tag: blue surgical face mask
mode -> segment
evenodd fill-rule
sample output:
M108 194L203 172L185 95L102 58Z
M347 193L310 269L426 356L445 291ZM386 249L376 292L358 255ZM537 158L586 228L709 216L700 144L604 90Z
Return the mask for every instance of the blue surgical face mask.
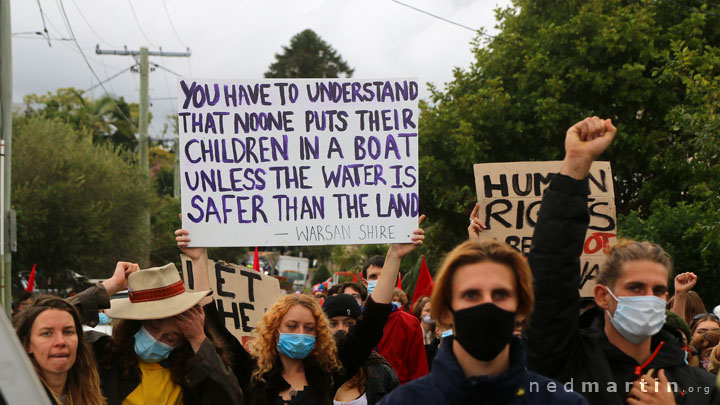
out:
M367 288L368 294L372 294L377 283L377 280L369 280L368 283Z
M615 328L625 339L634 344L638 344L659 332L664 324L666 316L665 311L666 301L654 296L627 296L617 297L606 287L607 291L618 303L614 315L610 316L610 312L606 310L612 324Z
M110 320L108 316L104 313L98 313L99 320L98 325L108 325L110 322Z
M158 362L167 359L174 347L168 345L157 340L142 326L135 335L134 338L135 342L134 347L136 354L142 359L147 362Z
M426 314L423 318L423 322L427 323L425 324L433 325L435 323L432 319L430 314Z
M402 303L397 301L392 301L392 303L396 308L397 309L402 309Z
M445 338L449 336L453 336L453 331L452 329L448 329L448 330L443 331L441 335L441 338Z
M277 345L278 351L293 359L303 359L307 357L314 348L316 337L311 335L286 333L280 333L279 339Z

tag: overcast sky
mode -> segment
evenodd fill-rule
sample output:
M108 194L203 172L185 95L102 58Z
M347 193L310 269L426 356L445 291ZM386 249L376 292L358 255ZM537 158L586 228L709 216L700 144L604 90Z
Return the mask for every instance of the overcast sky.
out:
M23 33L43 30L43 17L51 38L71 38L59 8L63 5L78 42L96 73L103 80L135 64L130 56L103 56L94 54L96 43L103 49L136 49L146 44L151 50L184 51L186 46L192 50L191 58L150 57L150 61L181 75L208 78L260 79L283 45L288 45L291 37L309 27L336 49L355 71L354 78L417 77L421 83L431 82L440 87L451 79L454 67L468 67L472 60L470 41L476 36L473 31L424 14L390 0L266 0L262 1L226 0L39 0L43 16L36 0L12 0L13 64L13 102L20 103L24 94L43 94L64 87L88 88L97 83L73 41L52 40L52 48L40 36ZM471 28L485 28L489 34L496 34L494 8L508 6L511 0L403 0L404 3ZM167 115L176 111L176 76L157 68L150 76L151 110L154 116L150 129L150 137L159 137ZM132 102L138 102L138 73L125 72L106 84L107 90ZM422 85L421 98L428 98L427 86ZM97 98L103 93L99 87L90 93Z

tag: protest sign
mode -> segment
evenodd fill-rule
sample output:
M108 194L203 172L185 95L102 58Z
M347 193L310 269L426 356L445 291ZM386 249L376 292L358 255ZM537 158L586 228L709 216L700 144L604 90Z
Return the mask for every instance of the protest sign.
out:
M226 328L244 344L247 337L255 336L255 327L262 318L264 314L281 296L280 288L278 280L261 272L245 267L227 263L208 260L208 277L213 299L220 315L224 320ZM186 287L190 290L194 290L195 277L192 260L185 255L181 255L182 269Z
M418 82L410 79L357 80L345 79L210 80L180 77L178 108L183 226L192 236L191 246L280 246L409 242L416 226L419 209L418 186Z
M502 240L525 255L529 254L543 191L548 186L552 176L560 171L561 161L547 162L519 162L475 164L474 169L477 197L480 204L479 217L487 227L483 232L483 236ZM603 261L605 248L616 241L617 226L612 175L609 162L593 162L589 175L590 195L588 201L590 220L581 257L581 279L579 288L582 296L591 296L595 278Z

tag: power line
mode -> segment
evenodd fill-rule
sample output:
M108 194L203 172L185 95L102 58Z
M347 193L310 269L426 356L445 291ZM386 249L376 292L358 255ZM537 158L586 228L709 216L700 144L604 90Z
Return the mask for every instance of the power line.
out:
M390 0L403 6L407 7L419 12L455 25L477 33L480 30L475 29L448 19L431 13L413 6L403 3L397 0Z
M82 12L80 7L77 4L75 0L72 0L72 1L81 17L90 29L100 41L110 46L114 46L115 47L116 45L111 44L104 40L93 27L89 22Z
M151 63L154 67L159 68L172 74L179 77L180 77L184 76L171 70L163 66L159 65L155 63Z
M127 0L130 7L136 23L139 29L143 36L150 46L155 47L155 45L150 41L148 37L145 33L140 23L134 8L131 0Z
M21 33L15 34L11 35L17 39L29 39L33 40L62 41L72 41L72 39L70 38L59 38L47 37L38 31L37 33L33 33L31 34L36 34L41 36L42 37L28 36Z
M41 0L37 0L37 2L39 9L43 26L43 32L44 32L48 42L48 44L51 48L52 46L49 36L49 33L46 26L44 15L40 1Z
M168 20L176 38L183 47L188 48L190 47L186 46L180 38L176 29L174 25L166 4L166 0L162 0L163 4Z
M64 21L69 31L71 36L86 64L90 70L92 74L96 79L111 102L122 118L126 120L134 131L138 130L134 123L128 118L115 102L115 101L110 95L99 77L96 73L89 61L82 50L79 44L70 24L69 19L66 13L62 0L58 0L61 10Z
M87 92L95 88L100 86L101 83L106 83L115 78L128 71L133 68L134 64L133 66L129 66L122 70L118 72L99 83L92 85L92 87L89 87L84 91Z

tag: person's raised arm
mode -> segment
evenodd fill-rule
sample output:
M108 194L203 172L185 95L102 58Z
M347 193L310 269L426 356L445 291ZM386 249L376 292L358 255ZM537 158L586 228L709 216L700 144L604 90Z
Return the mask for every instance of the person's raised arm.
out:
M69 301L76 306L80 313L83 323L92 326L98 325L98 310L110 308L110 296L127 288L127 278L133 272L139 270L138 264L127 262L117 262L113 275L108 279L96 285L85 290L74 296L69 298Z
M207 249L204 247L189 247L190 239L188 230L183 229L179 229L175 231L177 245L181 252L187 256L192 260L192 266L194 285L194 290L201 291L212 289L210 287L208 273L208 262ZM211 297L206 297L200 301L200 305L203 306L213 301Z
M139 270L139 265L135 263L123 262L117 262L115 270L112 276L102 282L103 285L107 291L108 295L111 296L120 291L127 289L129 275L134 272Z
M480 234L486 227L479 218L479 214L480 204L476 203L471 213L469 218L470 222L468 229L468 239L474 241L480 241Z
M567 130L565 141L565 155L559 175L555 176L543 196L533 237L532 246L528 259L534 280L535 305L526 334L529 368L550 377L557 375L567 361L574 358L572 355L579 337L579 316L580 298L578 290L580 275L580 258L589 221L587 198L589 191L587 176L593 162L611 143L617 131L610 121L594 117L580 121Z
M673 303L671 310L677 314L689 324L692 319L687 319L686 314L686 304L689 291L693 288L697 281L697 275L691 272L686 272L677 275L674 280L674 289L675 293Z
M397 284L397 277L402 257L415 250L417 246L422 245L424 238L424 229L418 228L413 231L412 242L401 244L391 244L385 259L384 265L376 286L371 295L375 302L381 304L386 304L391 302L393 290ZM419 219L418 224L422 222L426 215L421 215Z

